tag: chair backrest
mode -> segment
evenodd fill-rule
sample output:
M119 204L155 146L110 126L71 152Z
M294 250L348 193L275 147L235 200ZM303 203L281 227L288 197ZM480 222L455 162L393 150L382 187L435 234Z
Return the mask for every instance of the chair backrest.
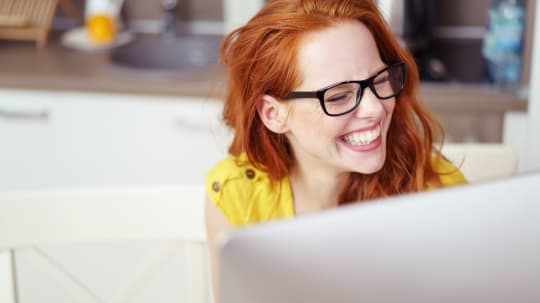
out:
M469 182L475 182L514 175L516 173L518 160L517 152L505 145L496 143L447 143L443 146L442 153L457 166L458 166Z
M185 253L187 267L186 272L190 286L193 302L209 302L209 285L206 242L203 216L204 200L204 185L161 186L122 188L81 189L69 189L21 192L8 192L0 193L0 250L9 251L14 263L17 251L40 246L102 241L129 240L149 240L176 241L181 240L187 242ZM11 273L13 280L13 301L18 302L16 270ZM134 290L124 290L125 298L115 298L115 302L130 302L126 299ZM142 281L135 281L130 287L139 287ZM87 293L84 301L93 302Z

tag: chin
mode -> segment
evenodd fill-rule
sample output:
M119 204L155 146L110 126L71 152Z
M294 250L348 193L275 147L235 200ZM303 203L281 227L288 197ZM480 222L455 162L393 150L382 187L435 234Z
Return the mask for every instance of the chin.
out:
M382 168L384 164L384 163L379 164L381 165L376 165L368 167L364 167L360 170L357 171L358 173L363 174L370 175L368 174L373 174L379 172Z
M369 175L369 174L373 174L379 172L383 167L385 163L385 156L383 155L379 157L377 157L374 159L365 159L353 167L351 170L357 173Z

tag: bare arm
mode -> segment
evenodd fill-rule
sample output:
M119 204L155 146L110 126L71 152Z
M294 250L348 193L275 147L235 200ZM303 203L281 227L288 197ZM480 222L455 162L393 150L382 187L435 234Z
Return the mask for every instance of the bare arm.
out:
M217 244L216 242L220 235L233 229L223 213L210 199L207 194L205 201L205 218L206 230L210 255L210 260L213 288L214 303L219 303L219 293L218 276L219 270Z

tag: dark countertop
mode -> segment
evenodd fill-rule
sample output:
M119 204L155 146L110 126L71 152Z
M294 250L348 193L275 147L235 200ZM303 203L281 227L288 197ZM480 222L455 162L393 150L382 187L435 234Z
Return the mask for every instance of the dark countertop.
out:
M178 95L206 97L219 95L223 90L224 71L219 65L208 69L185 72L153 71L143 71L117 66L110 63L110 51L86 52L69 49L61 45L57 36L53 35L44 49L37 49L34 43L28 42L19 42L0 40L0 87L7 88L80 91L85 92L100 92L159 95Z
M33 43L0 40L0 87L7 88L28 89L61 90L134 94L191 96L219 98L222 94L225 82L224 70L219 66L206 70L191 72L170 72L138 71L112 65L109 61L110 53L106 51L96 52L82 52L65 48L58 43L58 35L53 35L44 49L37 49ZM525 100L514 95L503 93L491 86L478 84L444 84L422 83L420 96L434 112L455 114L464 112L469 113L477 113L496 112L501 114L507 111L527 111L527 104Z

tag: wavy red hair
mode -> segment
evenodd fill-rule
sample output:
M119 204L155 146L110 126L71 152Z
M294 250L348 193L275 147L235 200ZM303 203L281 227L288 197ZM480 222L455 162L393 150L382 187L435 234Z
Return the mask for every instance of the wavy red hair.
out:
M441 153L433 147L436 140L442 141L444 134L442 127L416 98L419 82L418 72L414 59L398 42L392 34L372 0L343 0L339 1L309 0L271 0L245 25L231 32L225 39L221 49L221 58L228 71L228 86L224 104L223 117L226 124L234 130L234 138L228 152L237 156L243 152L247 154L250 162L267 172L272 179L279 180L289 175L294 160L285 136L273 133L264 126L257 113L257 104L263 94L283 96L302 83L301 74L297 67L298 53L302 39L308 34L330 27L343 20L357 20L366 26L374 36L382 61L388 64L404 61L406 65L406 81L404 89L397 99L388 135L387 158L382 169L376 173L368 175L351 173L347 185L339 197L340 204L353 201L377 198L399 193L413 192L425 189L427 183L440 184L437 173L433 169L432 159L440 159Z

